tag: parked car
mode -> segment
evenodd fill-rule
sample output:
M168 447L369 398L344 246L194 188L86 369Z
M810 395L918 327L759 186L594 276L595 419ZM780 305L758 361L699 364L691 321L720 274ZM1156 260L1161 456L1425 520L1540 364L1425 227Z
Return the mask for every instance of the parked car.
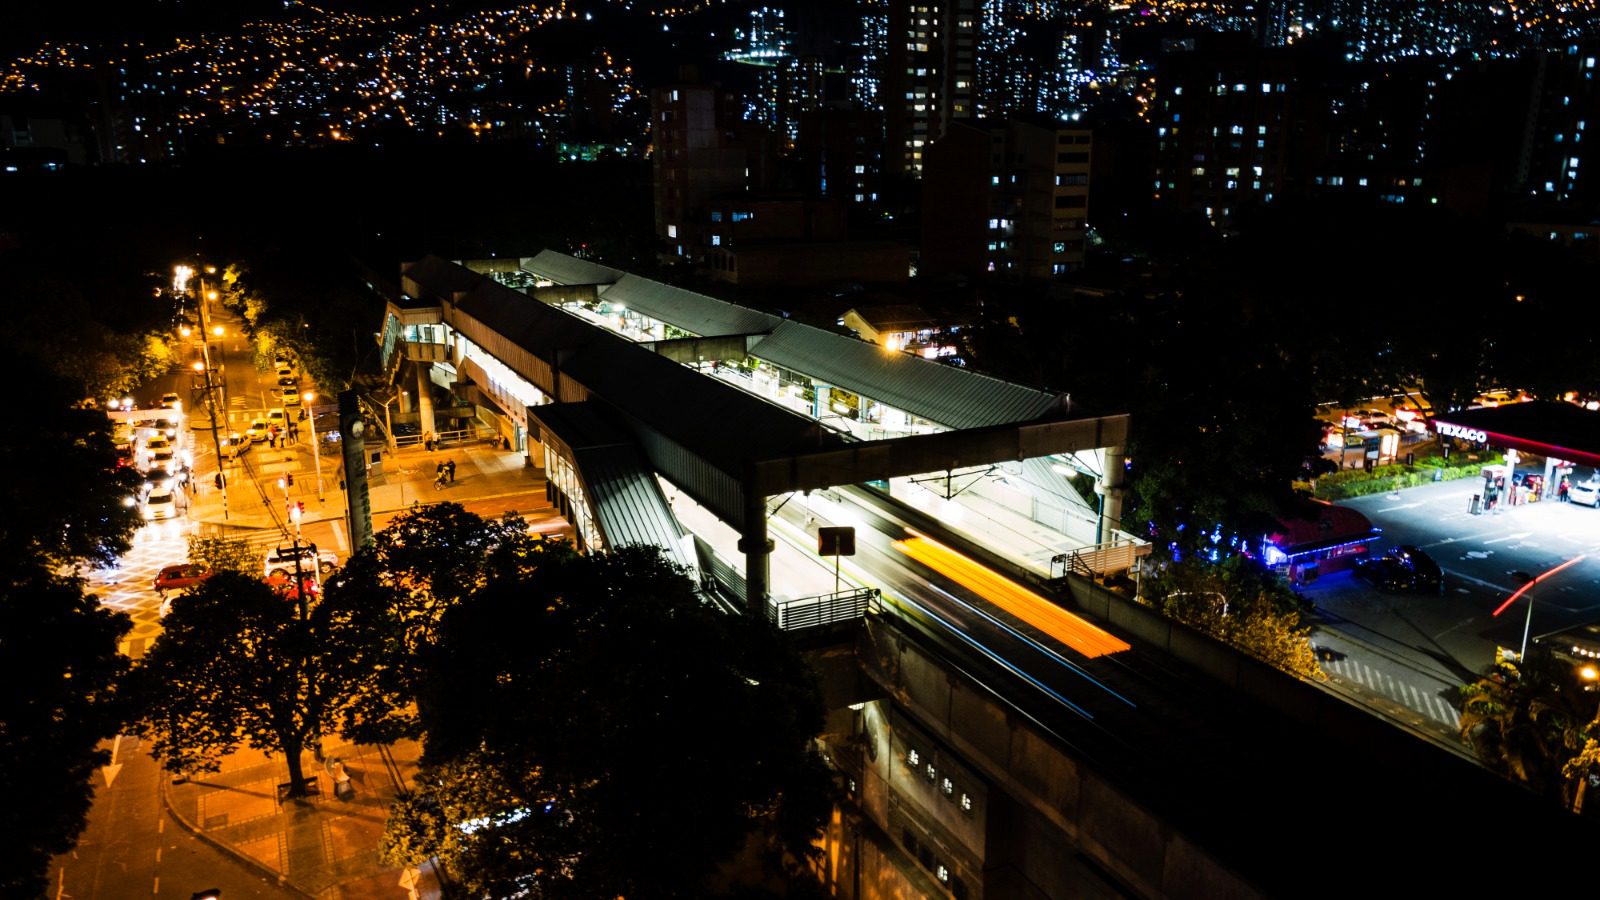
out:
M289 600L298 601L301 596L300 590L296 588L292 574L272 575L265 578L266 583ZM320 593L320 586L315 576L302 573L301 586L308 598L316 598Z
M298 389L299 381L297 377L290 375L280 375L278 379L278 384L280 388L294 388Z
M172 590L182 590L199 584L210 578L214 574L208 566L201 564L176 564L162 568L154 581L154 587L160 594Z
M417 435L421 433L420 425L413 423L395 423L393 430L395 436L404 436Z
M1395 422L1395 416L1377 409L1363 409L1354 414L1370 429L1393 427Z
M292 367L286 362L279 362L275 368L276 375L280 378L291 377L294 375Z
M309 573L313 569L323 575L330 574L338 568L337 555L331 551L318 551L315 544L300 545L298 552L302 574ZM278 546L268 551L264 561L264 575L270 577L283 577L291 575L294 571L297 552L294 546Z
M1442 571L1434 560L1416 546L1401 545L1380 556L1359 560L1355 567L1355 575L1384 589L1399 591L1407 590L1419 593L1443 593L1444 585Z
M300 406L302 402L300 391L296 388L285 387L281 389L281 402L287 407Z
M1569 502L1595 507L1600 507L1600 481L1594 480L1569 483Z
M266 419L269 425L279 427L280 433L287 427L287 416L285 410L281 407L269 409Z

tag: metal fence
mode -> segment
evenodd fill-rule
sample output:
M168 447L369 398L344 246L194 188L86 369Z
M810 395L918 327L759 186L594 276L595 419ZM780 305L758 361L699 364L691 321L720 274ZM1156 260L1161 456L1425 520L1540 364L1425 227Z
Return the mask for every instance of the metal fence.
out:
M805 598L769 602L767 609L769 620L781 630L796 630L858 619L879 609L880 590L874 588L862 588Z

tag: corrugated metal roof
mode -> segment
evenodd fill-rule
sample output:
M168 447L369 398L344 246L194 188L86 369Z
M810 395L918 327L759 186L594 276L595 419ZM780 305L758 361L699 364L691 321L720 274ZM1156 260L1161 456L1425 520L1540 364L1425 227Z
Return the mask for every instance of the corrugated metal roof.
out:
M547 249L530 258L522 258L519 263L523 269L558 284L610 284L619 280L625 273L619 270Z
M532 353L548 360L555 349L571 349L598 340L605 340L609 335L570 314L529 297L513 289L484 278L478 285L455 303L455 307Z
M701 374L641 346L620 339L594 342L563 360L562 370L631 418L696 454L737 479L753 461L783 458L796 453L842 445L844 440L813 420L720 381Z
M605 291L602 298L605 302L620 305L698 336L714 336L767 333L783 322L782 318L629 273Z
M888 352L878 345L786 320L768 336L757 341L750 353L758 359L811 376L820 382L849 390L955 430L1034 420L1065 405L1064 395L1027 387L968 370L959 369L901 352Z
M531 410L541 426L570 448L583 481L601 538L608 550L636 543L658 547L673 561L692 570L695 562L686 551L683 530L661 492L659 483L626 431L606 415L596 404L588 402L537 406Z

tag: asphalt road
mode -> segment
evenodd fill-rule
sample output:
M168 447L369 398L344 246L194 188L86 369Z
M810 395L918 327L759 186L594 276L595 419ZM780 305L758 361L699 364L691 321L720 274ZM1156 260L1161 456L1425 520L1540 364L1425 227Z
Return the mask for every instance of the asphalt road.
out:
M303 898L190 833L169 817L159 796L164 779L170 777L162 772L135 737L123 736L105 746L116 744L115 764L102 769L97 778L95 803L76 849L57 857L52 864L49 896L58 900L121 897L188 898L196 892L219 887L227 900L242 898Z
M1396 496L1380 494L1340 502L1367 515L1385 534L1373 547L1376 553L1401 543L1421 547L1437 561L1445 573L1446 589L1442 596L1383 592L1345 572L1323 577L1303 591L1329 617L1328 627L1372 641L1424 663L1441 663L1464 675L1480 671L1492 660L1496 646L1520 648L1527 607L1523 599L1496 618L1490 614L1523 584L1516 572L1536 576L1581 555L1585 559L1545 580L1529 592L1534 600L1531 634L1536 636L1600 620L1600 509L1546 501L1473 516L1469 511L1470 497L1481 489L1481 482L1473 479L1407 489Z

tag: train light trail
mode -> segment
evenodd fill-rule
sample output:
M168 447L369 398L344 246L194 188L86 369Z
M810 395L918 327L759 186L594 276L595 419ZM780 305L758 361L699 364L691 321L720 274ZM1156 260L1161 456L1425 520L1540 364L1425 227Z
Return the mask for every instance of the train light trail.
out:
M962 555L955 550L912 531L913 536L893 543L896 549L976 593L1035 628L1090 659L1131 649L1128 643L1003 576Z

